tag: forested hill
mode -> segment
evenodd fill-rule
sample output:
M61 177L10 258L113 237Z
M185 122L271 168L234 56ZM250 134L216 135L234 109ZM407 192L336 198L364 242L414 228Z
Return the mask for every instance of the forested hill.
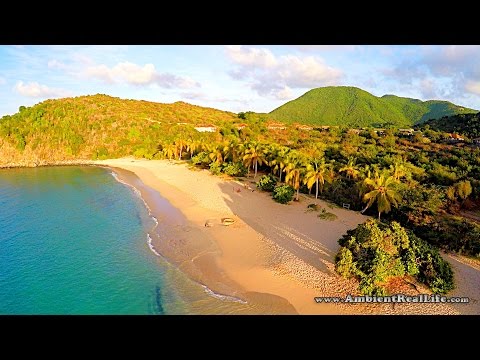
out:
M87 159L130 155L136 152L140 157L147 153L154 153L161 142L173 141L178 133L196 133L192 125L220 125L243 121L232 113L193 105L182 102L167 104L117 98L105 95L92 95L70 98L48 100L31 107L20 107L19 112L11 116L5 116L0 119L0 165L19 162L52 161L74 159Z
M456 133L464 135L471 138L480 138L480 112L475 114L462 114L450 116L443 117L439 119L430 120L422 124L422 128L428 125L431 129L444 132L451 133Z
M433 100L425 101L388 95L377 97L361 89L354 87L340 86L336 87L324 87L311 90L300 97L287 103L272 111L270 115L278 120L291 123L295 122L316 125L342 125L352 127L384 127L390 125L396 127L410 127L423 121L448 115L467 113L475 113L479 111L458 106L449 102Z

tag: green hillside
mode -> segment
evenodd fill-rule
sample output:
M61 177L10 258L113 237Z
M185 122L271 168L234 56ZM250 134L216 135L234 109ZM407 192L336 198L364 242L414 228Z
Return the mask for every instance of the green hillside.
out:
M476 138L480 137L480 112L475 114L462 114L450 116L446 116L439 119L435 119L429 120L422 124L421 128L425 128L428 125L431 129L444 132L451 133L455 132L456 133L465 135L471 138Z
M28 108L21 107L17 114L0 118L0 165L15 163L24 163L78 159L90 159L122 156L136 154L140 156L155 153L159 144L163 141L172 141L179 133L187 137L196 132L193 125L213 124L215 125L230 124L235 121L240 122L235 114L214 109L197 106L181 102L170 104L116 98L105 95L94 95L52 100L48 100Z
M343 125L353 127L365 127L369 126L380 127L385 126L408 127L426 120L443 116L464 113L473 113L477 111L455 105L446 101L440 101L432 100L424 102L420 100L387 95L381 97L377 97L359 88L338 86L340 87L324 87L311 90L300 97L287 103L272 111L270 115L280 121L291 123L296 122L305 124L324 125Z

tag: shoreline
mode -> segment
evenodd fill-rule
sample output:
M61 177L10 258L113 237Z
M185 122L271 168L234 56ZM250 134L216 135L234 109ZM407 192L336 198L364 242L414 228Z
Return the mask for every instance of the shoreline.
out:
M96 160L82 160L70 160L48 161L35 161L17 162L4 164L0 164L0 169L30 168L48 167L61 166L96 166Z
M205 290L207 294L218 299L230 298L248 302L250 309L235 309L232 313L258 314L480 314L480 268L474 266L463 256L452 254L444 256L454 268L456 289L446 296L470 296L470 305L446 304L415 305L409 304L358 304L347 306L343 304L314 304L313 296L334 296L359 295L355 281L343 279L335 273L333 258L338 249L338 240L347 229L355 227L358 223L345 221L340 215L339 220L330 221L312 220L312 215L298 210L300 205L304 207L315 199L303 197L303 204L293 203L286 206L275 203L266 193L256 191L251 195L239 181L212 175L206 170L188 169L185 162L162 160L147 160L130 157L109 160L69 160L35 163L13 163L0 165L0 169L27 168L58 166L93 166L108 169L115 174L126 171L132 178L124 184L140 192L133 183L142 185L150 195L139 194L150 214L150 207L157 203L168 203L171 211L182 217L184 224L176 224L173 231L168 231L169 221L160 229L168 234L151 236L148 245L151 251L162 249L158 254ZM397 292L413 295L432 293L424 286L416 282L416 288L408 285L400 286ZM348 217L356 212L343 209L332 208L330 204L319 199L317 203L335 213L342 213ZM220 217L231 217L237 221L231 226L221 226ZM204 227L205 220L216 220L213 228ZM321 224L320 234L311 231L313 226L317 227ZM231 187L243 188L241 193L235 194ZM283 217L284 223L276 222L275 216ZM308 250L316 253L314 259L308 254ZM257 215L254 210L266 208ZM208 202L215 197L214 203L218 208ZM207 186L209 190L204 190L199 184ZM259 219L266 217L266 224ZM152 215L160 221L165 220ZM295 245L304 250L295 249Z
M106 168L115 173L118 181L133 189L137 192L145 204L149 214L157 224L149 231L150 249L183 272L202 288L209 296L226 301L252 305L251 314L296 314L294 307L285 299L277 295L268 293L247 291L242 286L225 275L224 271L218 264L216 257L221 251L218 246L204 230L209 228L199 226L188 219L177 209L172 205L168 199L145 183L135 172L114 166L99 165Z
M204 170L189 170L184 162L125 158L111 160L95 161L93 165L107 167L114 171L125 170L133 173L151 192L142 195L150 211L160 224L166 220L161 213L155 210L156 196L167 200L176 211L173 221L175 231L169 233L168 228L161 228L167 233L158 233L151 239L154 248L193 280L220 296L233 297L247 302L252 308L251 313L284 314L459 314L452 308L443 304L425 306L402 304L395 306L384 304L358 304L349 306L344 304L315 304L314 296L344 296L358 293L356 281L343 279L335 273L333 259L338 248L338 239L349 229L368 218L349 210L333 208L329 210L337 214L338 220L332 221L320 220L313 214L305 213L306 200L288 205L277 204L265 193L243 189L239 192L234 190L242 185L237 180L217 178ZM219 220L224 217L236 219L232 226L223 226ZM208 219L214 223L213 227L203 226ZM415 294L412 289L406 288L402 292ZM319 205L327 207L328 203L318 200ZM427 289L419 287L423 293L428 293Z

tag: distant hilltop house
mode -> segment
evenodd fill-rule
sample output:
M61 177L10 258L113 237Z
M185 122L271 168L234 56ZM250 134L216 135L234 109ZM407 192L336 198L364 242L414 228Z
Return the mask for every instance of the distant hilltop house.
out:
M415 132L415 130L410 128L411 129L399 129L399 133L402 135L411 136L413 136Z
M348 132L351 133L356 134L360 134L361 130L359 129L349 129Z
M247 124L243 123L239 124L236 125L237 130L241 130L248 126Z
M451 143L455 143L462 142L465 140L463 137L458 134L454 133L450 134L449 135L449 139L448 137L447 142Z
M187 125L190 123L182 122L178 122L177 125Z
M217 128L215 126L211 125L204 125L200 126L197 126L193 128L199 132L216 132Z
M283 123L279 123L274 122L267 124L267 129L272 130L285 130L286 128L286 127Z
M458 134L454 133L452 133L451 135L450 133L450 138L453 139L460 141L464 141L464 138Z

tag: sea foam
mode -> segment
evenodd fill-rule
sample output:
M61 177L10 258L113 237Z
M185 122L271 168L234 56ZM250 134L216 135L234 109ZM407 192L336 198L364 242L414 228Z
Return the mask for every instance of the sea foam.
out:
M209 295L220 300L225 301L241 303L243 304L247 304L247 302L243 300L233 296L230 296L216 293L206 286L202 284L201 286L203 287L205 292Z

